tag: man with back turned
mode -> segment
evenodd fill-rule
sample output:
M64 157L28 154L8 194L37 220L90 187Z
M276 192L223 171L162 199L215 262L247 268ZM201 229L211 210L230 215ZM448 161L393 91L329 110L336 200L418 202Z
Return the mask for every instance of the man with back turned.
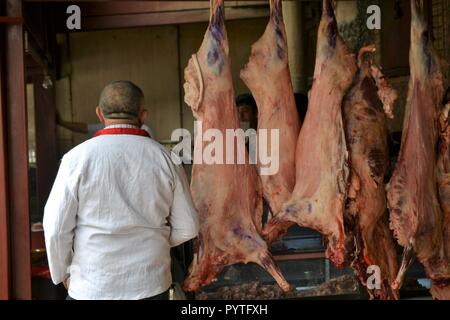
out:
M52 279L55 284L64 282L68 289L69 299L83 300L98 299L168 299L168 290L172 283L170 249L198 235L198 216L193 204L188 183L183 168L173 163L171 156L165 148L150 138L148 132L140 128L147 115L142 91L133 83L126 81L116 81L106 86L102 92L96 112L99 120L106 126L91 139L79 145L64 155L44 212L44 228L47 252Z

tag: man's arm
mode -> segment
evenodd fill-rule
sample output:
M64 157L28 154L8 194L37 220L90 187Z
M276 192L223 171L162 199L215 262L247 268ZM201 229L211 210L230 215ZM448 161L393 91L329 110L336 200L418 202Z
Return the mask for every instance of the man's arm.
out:
M74 231L76 224L76 218L78 207L78 203L75 189L78 179L72 175L68 163L63 159L51 192L45 207L43 223L48 261L52 279L56 285L66 280L69 275L69 268L73 253L73 243Z
M74 132L88 134L89 130L88 124L85 123L75 122L66 121L62 119L58 111L56 111L56 123L61 126L69 130Z
M180 165L175 165L175 181L174 196L169 221L171 226L170 245L174 247L195 237L198 235L199 227L199 220L197 212L194 206L189 186L183 167Z

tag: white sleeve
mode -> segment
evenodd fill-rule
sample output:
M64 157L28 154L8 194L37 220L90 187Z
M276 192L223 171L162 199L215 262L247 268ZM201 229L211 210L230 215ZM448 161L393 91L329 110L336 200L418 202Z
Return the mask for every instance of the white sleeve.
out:
M192 199L188 182L183 167L180 165L175 165L175 184L173 201L169 218L169 222L171 227L170 244L172 248L197 236L199 231L199 218Z
M78 178L72 173L68 164L63 158L55 181L45 207L43 223L46 247L47 254L52 280L55 284L59 284L67 278L69 274L69 269L73 254L73 243L74 231L76 224L76 218L78 207L78 203L76 193L76 189Z

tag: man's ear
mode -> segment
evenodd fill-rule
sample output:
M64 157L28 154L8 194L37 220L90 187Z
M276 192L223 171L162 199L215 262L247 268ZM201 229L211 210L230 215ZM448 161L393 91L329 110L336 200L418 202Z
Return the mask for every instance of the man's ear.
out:
M100 107L98 105L96 108L96 114L101 123L104 124L105 122L104 116L102 111Z
M140 114L139 119L139 120L142 126L143 123L144 125L146 118L147 120L148 115L148 111L145 109L143 109Z

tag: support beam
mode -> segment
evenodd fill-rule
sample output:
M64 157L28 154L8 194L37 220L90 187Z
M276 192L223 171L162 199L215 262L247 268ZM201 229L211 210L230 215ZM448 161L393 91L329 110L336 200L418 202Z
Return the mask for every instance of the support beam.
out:
M7 150L5 124L5 112L6 108L5 99L5 87L6 89L4 78L5 74L4 63L4 26L0 25L0 300L6 300L10 298L10 274L9 235L8 229L9 223L9 215L7 203L8 198L7 191ZM0 8L0 14L2 9Z
M35 126L36 136L36 166L37 170L36 174L38 213L44 212L44 208L56 176L58 165L56 135L56 112L54 87L45 89L42 85L45 77L42 73L42 69L40 74L32 77L34 85Z
M163 25L182 24L186 23L205 22L209 20L210 13L209 9L199 9L197 10L176 11L162 12L155 12L136 14L107 15L101 16L94 16L82 17L81 27L81 31L138 27ZM226 8L226 14L227 20L258 18L266 17L270 14L267 7L241 8ZM65 24L60 32L67 31Z
M179 24L202 22L207 22L210 16L209 7L209 1L129 1L125 2L79 2L81 13L81 30L67 30L66 21L68 15L66 12L67 4L61 2L53 4L46 4L47 11L51 13L54 18L57 33L110 29ZM267 0L261 1L225 1L225 14L227 20L246 19L268 17L269 13L269 8ZM40 8L41 5L30 3L27 9Z
M282 6L285 26L288 45L288 52L289 64L293 88L294 92L298 92L307 93L306 82L306 77L305 70L302 69L304 57L304 39L302 27L302 14L303 4L296 1L283 1Z
M195 2L187 1L131 1L121 2L99 2L79 3L83 16L105 16L129 14L155 13L159 13L173 11L204 9L209 9L209 2L205 1L193 1Z
M30 230L28 176L28 156L27 125L24 60L24 39L23 24L6 25L6 104L7 139L8 153L7 157L9 177L8 181L9 197L10 241L11 271L11 299L31 299L31 263ZM6 16L22 17L22 0L6 0Z
M81 2L79 5L84 16L101 16L114 15L133 14L156 13L188 11L202 9L209 10L210 4L208 0L202 1L128 1L106 2ZM268 4L267 0L235 1L228 0L224 2L226 12L229 8L267 6Z

